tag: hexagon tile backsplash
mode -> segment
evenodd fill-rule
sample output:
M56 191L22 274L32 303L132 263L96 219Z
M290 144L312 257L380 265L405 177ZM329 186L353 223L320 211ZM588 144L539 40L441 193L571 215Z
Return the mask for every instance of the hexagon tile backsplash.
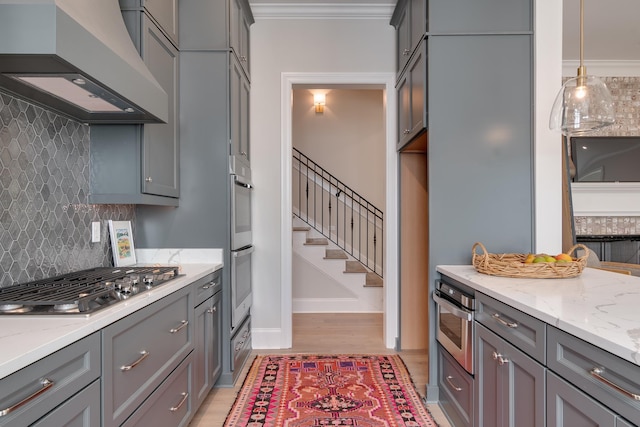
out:
M88 205L89 183L89 126L64 117L4 93L0 93L0 287L24 282L91 267L112 265L107 220L135 220L134 205ZM92 221L101 221L101 242L90 243Z

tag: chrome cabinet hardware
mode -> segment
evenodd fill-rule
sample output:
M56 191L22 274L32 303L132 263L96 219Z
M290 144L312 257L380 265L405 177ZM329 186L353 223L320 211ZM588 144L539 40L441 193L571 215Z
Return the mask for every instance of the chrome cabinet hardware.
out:
M446 376L446 378L445 378L449 384L454 390L459 392L462 391L462 388L455 385L452 381L453 377L449 375L450 376Z
M54 386L54 382L48 379L49 378L45 378L40 381L42 388L41 388L29 396L17 403L11 406L4 409L0 410L0 417L8 414L18 409L22 406L36 398L49 389Z
M152 178L151 177L147 177L145 180L145 181L150 183L152 182Z
M168 409L172 412L176 412L177 411L183 406L187 399L189 395L187 392L182 392L184 393L181 393L182 398L179 403L175 406Z
M408 55L412 52L411 51L410 49L404 49L402 53L403 56L410 56Z
M180 326L179 326L176 328L171 328L169 332L173 334L176 333L188 325L189 322L186 320L182 320Z
M216 284L214 282L210 282L202 286L202 289L206 289L205 290L210 288Z
M408 134L412 131L409 129L404 129L403 132L403 134L407 135Z
M491 317L498 322L503 325L507 327L515 329L519 326L517 322L509 322L504 320L499 313L494 313Z
M498 361L499 365L503 365L509 362L509 359L506 358L501 354L494 351L492 354L493 358L493 359Z
M145 359L149 356L150 353L145 350L144 350L140 352L141 355L136 361L129 365L124 365L120 368L122 372L127 371L128 371L134 368Z
M604 368L593 367L589 372L593 377L617 391L630 398L637 401L640 401L640 394L633 393L614 383L603 376L602 375L606 369Z

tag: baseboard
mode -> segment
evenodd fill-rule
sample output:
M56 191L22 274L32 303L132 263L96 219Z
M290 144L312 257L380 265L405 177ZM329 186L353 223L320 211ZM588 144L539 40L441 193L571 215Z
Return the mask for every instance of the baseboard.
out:
M362 307L362 301L360 301L356 298L294 298L292 301L292 312L295 313L381 313L383 310L374 310L367 307Z
M282 349L282 332L281 328L252 328L251 332L252 348L255 349Z

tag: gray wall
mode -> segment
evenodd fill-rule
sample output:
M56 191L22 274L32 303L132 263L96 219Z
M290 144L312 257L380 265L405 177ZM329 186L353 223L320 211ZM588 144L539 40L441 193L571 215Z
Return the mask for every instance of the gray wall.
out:
M106 220L134 220L134 205L89 205L86 200L89 193L89 127L0 92L0 285L2 287L80 269L112 265ZM101 243L90 243L91 221L101 221Z

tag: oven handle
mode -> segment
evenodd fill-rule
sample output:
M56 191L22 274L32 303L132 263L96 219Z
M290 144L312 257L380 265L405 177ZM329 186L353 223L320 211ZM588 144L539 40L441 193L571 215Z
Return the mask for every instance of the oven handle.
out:
M246 248L235 251L232 251L232 255L235 259L236 258L247 255L254 252L254 247L252 246Z
M471 321L473 318L473 314L469 312L463 310L446 300L438 296L434 293L432 296L435 302L440 305L447 308L453 315L467 321Z
M237 175L234 175L234 184L237 185L250 189L254 187L253 186L251 182Z

